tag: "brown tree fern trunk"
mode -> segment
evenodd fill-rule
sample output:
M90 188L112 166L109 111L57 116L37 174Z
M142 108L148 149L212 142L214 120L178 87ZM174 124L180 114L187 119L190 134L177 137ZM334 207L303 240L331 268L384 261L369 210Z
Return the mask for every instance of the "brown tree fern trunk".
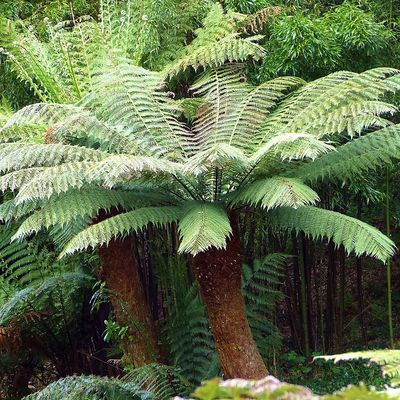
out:
M222 250L212 249L199 254L193 258L193 270L200 287L202 297L207 307L211 328L213 333L222 370L225 378L234 378L257 379L267 376L268 372L253 339L245 312L245 305L241 290L241 282L243 254L236 220L232 216L231 221L233 232L232 238L228 242L226 249Z
M111 300L117 321L120 325L129 327L127 337L123 344L124 353L130 363L137 367L151 363L157 360L158 356L157 338L153 321L146 297L142 285L133 250L133 240L130 236L126 238L113 240L106 246L99 247L99 253L101 260L102 268L101 277L105 282L107 287L112 293Z

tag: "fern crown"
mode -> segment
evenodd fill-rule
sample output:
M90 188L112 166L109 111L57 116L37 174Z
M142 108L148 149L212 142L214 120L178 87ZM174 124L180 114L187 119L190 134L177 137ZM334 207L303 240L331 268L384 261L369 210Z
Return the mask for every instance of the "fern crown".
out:
M235 31L234 24L216 5L194 40L179 60L157 72L143 69L129 53L129 43L111 57L118 62L98 65L98 60L111 60L103 54L95 57L96 72L81 86L76 75L74 101L68 100L61 90L49 95L44 82L39 91L43 101L26 107L11 116L0 130L0 187L2 191L16 191L15 198L0 209L2 219L24 218L14 238L20 238L53 226L94 218L100 209L119 209L120 214L85 228L75 235L63 250L62 255L108 243L111 239L143 228L150 223L161 226L177 221L181 238L180 251L196 254L211 247L224 248L232 232L230 220L238 210L254 207L267 214L272 228L301 231L316 239L325 237L359 255L365 253L384 260L394 251L394 244L374 228L355 219L316 207L320 197L309 185L325 179L347 179L400 157L400 128L387 118L398 110L384 101L385 95L400 88L400 71L388 68L379 68L360 73L341 71L309 83L294 77L279 77L255 87L246 82L242 65L223 62L261 56L254 38L244 37ZM205 70L191 87L191 98L175 100L173 95L165 90L165 79L189 67ZM95 33L83 33L80 25L70 33L95 38ZM222 57L216 51L215 42L228 46ZM204 39L206 31L215 35L210 43ZM189 113L194 116L190 123L183 122Z

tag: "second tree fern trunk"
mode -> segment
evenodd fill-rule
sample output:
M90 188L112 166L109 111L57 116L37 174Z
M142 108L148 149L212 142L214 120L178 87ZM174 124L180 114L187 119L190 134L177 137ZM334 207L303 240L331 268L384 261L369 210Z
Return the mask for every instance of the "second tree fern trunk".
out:
M208 309L208 314L224 378L259 379L269 374L253 339L245 312L245 305L241 290L241 281L243 256L237 223L231 218L233 233L232 237L228 242L226 249L221 250L211 249L195 256L193 260L194 273L199 284L202 297Z

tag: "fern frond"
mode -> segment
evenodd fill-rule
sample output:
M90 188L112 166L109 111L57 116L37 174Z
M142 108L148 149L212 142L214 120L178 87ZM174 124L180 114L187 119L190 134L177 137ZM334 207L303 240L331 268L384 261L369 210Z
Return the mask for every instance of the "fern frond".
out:
M62 193L72 189L79 189L86 184L95 182L97 178L93 175L93 167L98 163L87 161L80 161L76 162L71 162L51 167L39 168L29 168L7 174L0 178L0 182L4 179L7 184L10 180L14 187L20 187L20 191L16 197L17 204L38 199L42 199L49 198L53 195ZM16 177L23 173L31 175L30 179L17 180L16 178L12 179L14 173ZM11 188L9 183L8 187Z
M268 210L279 207L290 207L297 208L301 206L313 204L320 200L316 192L299 180L281 177L274 177L268 179L258 180L234 192L230 201L233 205L248 204L254 206L260 205Z
M400 158L400 125L394 125L363 136L338 147L337 151L322 155L311 163L302 164L289 173L290 176L294 176L309 182L326 179L339 179L344 180L353 178L362 174L369 170L375 170L383 165L391 162Z
M209 70L202 75L192 88L195 95L200 96L205 99L206 103L198 109L198 113L193 125L194 139L195 143L193 147L196 145L202 150L213 144L225 141L219 140L217 127L222 119L234 108L236 103L244 98L250 92L250 87L242 82L241 65L228 65L215 69Z
M247 38L241 38L238 33L233 33L217 41L206 44L195 48L190 52L188 48L188 54L180 59L169 65L164 69L163 74L166 78L171 78L186 70L190 67L196 71L202 68L217 68L228 62L243 62L250 58L257 61L264 57L266 51L257 42L264 36L254 36Z
M280 289L284 276L284 265L288 256L278 253L268 254L263 260L254 260L253 266L243 265L242 280L242 290L246 305L246 312L254 339L264 359L268 359L272 353L280 347L281 343L281 339L273 320L276 310L277 302L284 297Z
M193 255L195 255L212 247L219 249L226 247L226 242L232 231L228 216L222 207L211 203L189 202L184 207L181 218L179 222L179 232L181 240L178 252L183 253L187 252Z
M395 350L386 349L382 350L372 350L353 352L346 353L326 356L319 356L314 358L317 359L331 360L335 362L358 360L358 359L369 360L370 363L376 363L381 367L383 374L389 378L393 386L400 386L400 350Z
M185 140L189 135L188 129L175 118L182 113L176 102L169 98L167 94L161 90L163 86L163 80L158 73L148 71L142 68L126 64L101 74L94 85L94 92L83 101L84 106L96 107L96 113L102 120L108 124L121 127L131 132L147 143L148 147L153 149L153 155L167 155L172 158L184 154ZM180 148L181 154L176 150Z
M70 376L54 382L41 391L37 392L25 397L24 400L52 400L56 398L60 398L68 400L154 400L155 398L150 393L143 390L132 384L123 382L117 379L94 376Z
M7 174L0 177L0 192L4 192L8 190L13 191L28 183L32 181L32 179L44 171L45 171L45 168L33 167L35 168L30 168L12 172Z
M144 388L159 400L168 400L177 395L187 395L190 390L190 384L181 374L179 368L158 364L150 364L136 369L126 374L122 379L122 383L129 383L130 385L134 385L140 388Z
M382 98L387 92L394 92L399 89L398 84L386 78L399 75L399 70L388 68L376 68L359 74L348 72L337 72L309 83L299 89L291 96L284 100L279 108L271 115L257 135L259 142L263 143L272 136L285 132L299 132L315 134L321 137L327 134L340 133L350 127L349 133L354 134L353 126L357 118L367 115L372 115L392 113L394 108L376 101ZM347 118L342 118L344 112Z
M104 159L109 155L106 153L101 151L78 146L74 146L59 144L26 144L13 151L8 152L6 156L1 159L0 164L0 173L5 173L23 168L55 166L61 163L83 161L99 161Z
M34 312L38 313L45 312L55 301L54 295L64 291L65 308L68 301L70 303L68 308L74 310L74 302L78 293L91 288L94 282L92 276L78 272L69 272L45 279L41 282L31 285L15 293L0 309L0 325L6 325L11 321L16 319L20 324L29 324L29 319L23 318L26 312L30 313ZM69 296L65 295L69 292Z
M29 214L40 206L40 202L36 201L32 202L28 202L21 204L16 204L15 199L11 199L3 202L0 206L0 221L5 222L9 222L13 220L17 220Z
M44 228L48 229L52 226L57 225L63 226L77 219L87 217L91 218L95 217L100 209L107 210L117 207L128 210L153 203L159 203L162 198L161 196L155 196L150 193L115 190L111 191L103 188L88 188L83 190L73 191L73 190L52 199L24 221L20 226L17 232L14 236L14 240L22 238L38 232Z
M227 168L228 165L232 163L242 168L248 166L248 160L244 153L240 149L225 143L219 143L209 147L208 149L198 152L193 156L189 158L182 168L182 172L185 174L201 175L213 168Z
M326 238L333 241L338 246L343 245L347 252L353 252L358 256L365 254L376 258L382 261L386 261L394 253L395 247L394 243L377 229L361 221L337 212L331 211L309 206L305 206L297 209L289 208L280 208L269 213L269 222L275 229L283 229L294 230L298 233L303 232L308 236L316 240Z
M141 208L109 218L99 223L93 225L78 234L69 242L60 255L60 257L80 251L89 248L107 244L114 238L127 235L131 232L138 231L150 224L160 227L162 227L178 220L180 215L180 211L179 207L172 207L153 207Z

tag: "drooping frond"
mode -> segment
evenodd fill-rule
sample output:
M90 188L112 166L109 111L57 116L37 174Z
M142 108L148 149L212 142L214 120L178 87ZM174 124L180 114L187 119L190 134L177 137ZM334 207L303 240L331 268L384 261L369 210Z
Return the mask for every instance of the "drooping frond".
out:
M20 226L13 240L22 238L38 232L42 229L57 225L63 226L77 219L87 217L94 218L100 209L107 210L120 207L126 211L131 209L145 206L154 203L158 203L163 200L161 196L153 195L151 193L116 190L111 191L103 188L89 188L75 191L73 190L52 199L47 203L43 204L40 209L27 218Z
M234 205L248 204L254 206L260 206L268 210L279 207L290 207L297 208L301 206L313 204L319 200L319 198L316 192L299 180L282 177L273 177L268 179L257 180L233 193L231 203Z
M333 241L338 246L343 245L348 253L353 252L358 256L364 254L372 256L382 261L384 261L394 253L395 247L394 243L388 238L375 228L361 221L337 212L322 209L310 206L305 206L297 209L289 208L281 208L270 212L268 220L272 227L279 229L295 230L297 232L303 232L308 236L316 240L326 238Z
M371 350L354 352L325 356L319 356L314 358L317 359L331 360L335 362L360 360L358 359L367 360L371 363L376 363L381 367L383 374L389 378L392 385L395 386L400 386L400 350L383 349L385 350Z
M371 133L356 139L338 147L336 151L323 155L310 163L303 164L293 170L288 174L310 182L322 179L339 179L343 180L350 179L364 173L369 170L375 170L383 165L400 158L400 125L395 125Z
M162 227L178 220L180 215L180 211L178 207L151 207L141 208L109 218L96 224L92 225L77 235L69 242L60 255L60 257L80 251L91 247L93 248L102 245L106 245L114 238L127 235L131 232L138 231L150 224L160 227Z
M195 255L212 247L220 249L226 247L226 242L232 231L228 216L222 207L216 204L199 202L188 202L184 208L179 224L179 232L181 240L178 252L183 253L188 253Z

